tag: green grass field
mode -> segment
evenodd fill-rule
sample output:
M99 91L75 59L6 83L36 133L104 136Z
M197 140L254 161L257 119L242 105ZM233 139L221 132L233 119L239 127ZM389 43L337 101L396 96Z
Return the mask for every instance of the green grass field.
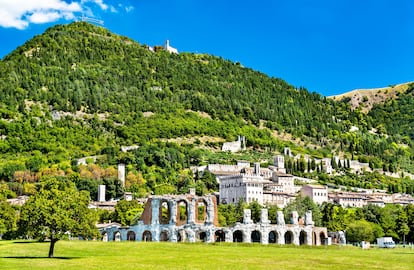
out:
M340 247L336 246L322 247L304 247L250 244L228 244L180 243L110 242L58 241L55 248L55 258L47 258L49 243L0 241L0 269L139 269L331 269L385 269L389 270L402 269L414 269L414 250L410 248L383 249L373 248L367 251L356 247Z

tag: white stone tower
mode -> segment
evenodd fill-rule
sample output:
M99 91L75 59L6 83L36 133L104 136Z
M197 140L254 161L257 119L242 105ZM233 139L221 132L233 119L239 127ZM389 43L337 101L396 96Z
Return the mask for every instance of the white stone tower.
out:
M276 169L281 172L286 173L285 164L284 156L282 155L276 155L274 158L274 166L278 168Z
M99 185L98 188L98 201L101 202L105 202L106 200L105 201L106 190L106 186L104 185Z
M118 166L118 178L121 182L123 187L125 187L125 164L121 163L119 163Z

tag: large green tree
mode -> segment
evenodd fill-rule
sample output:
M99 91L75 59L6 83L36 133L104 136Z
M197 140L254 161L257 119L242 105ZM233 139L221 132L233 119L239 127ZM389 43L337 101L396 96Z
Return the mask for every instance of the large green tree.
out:
M85 238L97 236L97 230L95 226L95 214L88 208L89 200L89 194L85 191L78 192L73 183L65 180L54 177L49 177L42 180L40 183L38 192L27 201L22 208L19 224L19 227L23 235L36 238L43 240L47 239L50 240L50 245L48 257L53 257L55 244L59 240L65 238L69 235L76 236L81 236Z
M2 238L3 234L13 231L16 227L16 212L13 208L1 194L0 195L0 241Z

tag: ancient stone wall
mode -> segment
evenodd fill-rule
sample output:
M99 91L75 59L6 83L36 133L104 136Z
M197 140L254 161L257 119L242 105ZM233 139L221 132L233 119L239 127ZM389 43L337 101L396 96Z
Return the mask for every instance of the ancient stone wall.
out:
M328 234L326 228L315 228L311 212L306 213L304 219L299 221L297 212L292 212L290 224L286 224L283 213L278 210L277 215L277 224L271 224L267 209L261 209L260 222L254 223L251 217L251 209L244 209L243 223L237 223L231 227L219 227L216 197L214 196L176 195L178 196L152 196L148 200L141 219L136 226L123 227L118 224L111 224L107 226L100 226L102 238L107 241L159 241L182 242L239 242L269 244L319 245L323 244Z

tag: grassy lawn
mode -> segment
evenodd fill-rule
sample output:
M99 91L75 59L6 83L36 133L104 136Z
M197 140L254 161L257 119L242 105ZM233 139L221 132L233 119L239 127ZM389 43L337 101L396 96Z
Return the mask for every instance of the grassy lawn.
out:
M49 243L0 241L0 269L139 269L331 269L388 269L414 269L414 250L410 248L397 248L392 250L373 248L369 250L362 250L356 247L340 247L336 246L324 247L304 247L250 244L237 244L229 243L223 244L179 243L111 242L58 241L55 248L55 258L51 259L47 258Z

